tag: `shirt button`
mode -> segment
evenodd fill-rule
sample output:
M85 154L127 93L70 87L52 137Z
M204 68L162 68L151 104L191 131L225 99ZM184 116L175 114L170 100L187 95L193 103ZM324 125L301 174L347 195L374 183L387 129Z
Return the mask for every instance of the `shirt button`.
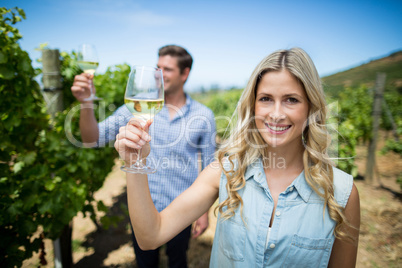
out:
M258 175L259 178L261 176L261 172L259 172Z
M278 211L276 212L276 216L280 216L282 214L280 213L282 212Z
M293 185L292 187L289 188L289 191L293 191L294 189Z
M271 244L270 247L272 249L274 249L275 248L275 244Z

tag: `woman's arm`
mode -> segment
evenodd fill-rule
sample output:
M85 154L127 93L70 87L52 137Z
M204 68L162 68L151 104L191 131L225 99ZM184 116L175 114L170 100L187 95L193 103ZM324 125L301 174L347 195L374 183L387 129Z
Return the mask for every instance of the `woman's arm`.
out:
M344 231L351 235L355 239L354 243L337 239L335 240L332 251L328 267L340 267L344 268L355 267L357 255L360 224L360 205L358 191L354 184L347 204L345 208L345 215L351 226L346 226Z
M219 182L221 171L217 162L213 162L203 171L192 185L180 195L166 208L160 213L158 213L152 201L148 186L147 176L142 174L127 174L127 184L128 204L130 217L137 241L141 249L146 250L154 249L164 244L191 224L207 211L213 204L218 196Z
M138 244L144 250L154 249L165 243L190 225L210 208L218 197L219 183L221 173L221 169L219 163L215 161L202 171L199 176L193 184L160 213L156 210L151 197L149 189L147 175L127 173L127 187L129 214ZM142 125L137 121L131 120L126 127L121 128L115 143L115 147L121 157L128 165L135 157L138 149L142 147L143 156L147 156L150 150L148 142L150 140L146 133L151 122Z

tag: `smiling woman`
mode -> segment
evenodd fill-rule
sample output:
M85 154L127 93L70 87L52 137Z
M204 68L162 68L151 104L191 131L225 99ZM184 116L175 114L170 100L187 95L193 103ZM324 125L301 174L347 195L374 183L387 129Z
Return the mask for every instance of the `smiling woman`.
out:
M327 154L329 135L325 126L326 113L325 98L317 71L308 54L299 48L274 52L262 60L254 70L237 106L238 122L227 141L217 152L217 159L204 170L193 184L160 213L156 211L149 194L146 175L127 174L127 186L130 217L141 249L151 249L157 247L173 237L201 215L219 198L219 213L209 267L355 267L360 216L359 196L351 176L332 166ZM138 141L144 133L138 129L127 135L138 124L134 121L121 129L119 135L140 145ZM121 143L114 143L122 158L137 151L136 147Z
M308 114L308 100L304 89L301 83L287 70L280 70L282 71L269 72L263 75L258 84L256 95L255 112L255 119L256 125L265 141L269 146L274 148L278 146L297 149L302 152L303 146L301 140L303 129L305 127Z

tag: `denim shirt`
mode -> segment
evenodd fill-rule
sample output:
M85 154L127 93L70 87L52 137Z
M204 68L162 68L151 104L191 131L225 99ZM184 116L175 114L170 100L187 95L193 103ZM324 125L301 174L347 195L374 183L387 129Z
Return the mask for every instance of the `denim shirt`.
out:
M272 226L270 233L269 241L266 241L274 204L267 182L261 160L259 159L247 168L245 175L246 183L245 187L238 191L243 200L243 221L240 215L240 208L236 210L234 216L227 220L222 220L219 213L209 267L327 267L335 238L334 234L335 222L329 217L328 208L324 209L323 199L317 195L307 183L303 172L279 196ZM349 198L353 184L352 176L334 167L334 182L335 198L339 205L345 207ZM222 173L220 181L219 199L222 203L227 197L226 185L227 181L226 176Z

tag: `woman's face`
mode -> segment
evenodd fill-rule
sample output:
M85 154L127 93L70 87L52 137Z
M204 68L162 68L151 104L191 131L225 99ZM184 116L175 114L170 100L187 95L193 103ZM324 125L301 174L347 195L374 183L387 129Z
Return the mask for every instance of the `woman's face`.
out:
M292 150L299 149L302 145L301 135L308 116L309 107L307 97L302 85L285 69L280 71L271 71L264 74L261 79L257 88L255 108L255 119L256 125L261 135L267 144L271 147L282 148Z

